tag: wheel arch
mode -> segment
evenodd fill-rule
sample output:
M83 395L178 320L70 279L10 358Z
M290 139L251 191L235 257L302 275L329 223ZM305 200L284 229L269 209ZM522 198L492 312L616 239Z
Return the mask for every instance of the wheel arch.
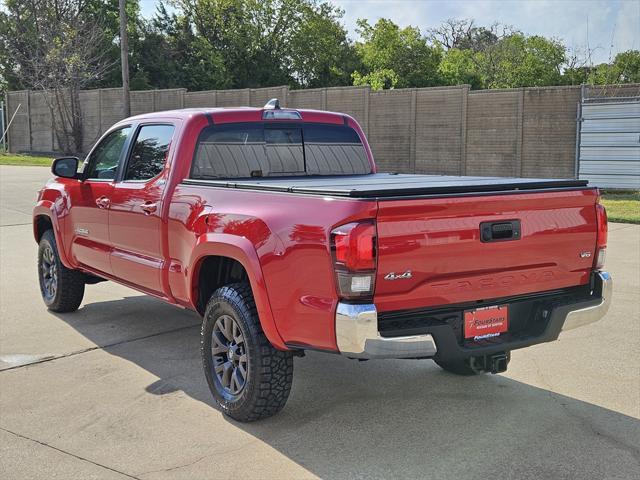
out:
M58 218L54 211L54 204L50 201L44 200L39 202L34 208L33 213L33 233L35 241L38 243L47 229L52 229L58 248L58 252L61 262L68 268L73 268L68 259Z
M255 301L261 327L271 344L282 350L288 350L278 331L271 307L258 255L253 245L247 238L229 234L219 233L208 233L200 236L196 244L189 263L188 280L191 304L201 313L201 293L224 285L212 280L209 284L203 284L201 274L212 265L216 268L227 268L234 272L227 283L235 283L239 278L248 281ZM238 266L242 268L241 277L238 276Z

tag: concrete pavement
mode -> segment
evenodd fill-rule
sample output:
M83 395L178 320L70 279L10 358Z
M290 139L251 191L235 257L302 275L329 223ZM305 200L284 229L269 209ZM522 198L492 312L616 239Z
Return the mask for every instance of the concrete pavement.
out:
M36 191L50 175L45 167L0 167L0 475L1 479L62 478L216 479L397 478L635 478L640 471L640 226L611 224L607 267L615 278L615 295L610 313L599 323L563 334L559 341L514 352L507 374L463 379L443 372L430 361L373 361L360 363L337 356L314 353L295 359L294 385L289 402L280 416L247 426L229 420L214 408L201 369L199 357L199 317L113 283L88 286L83 305L77 313L57 315L47 311L40 300L35 269L36 247L31 234L31 211Z

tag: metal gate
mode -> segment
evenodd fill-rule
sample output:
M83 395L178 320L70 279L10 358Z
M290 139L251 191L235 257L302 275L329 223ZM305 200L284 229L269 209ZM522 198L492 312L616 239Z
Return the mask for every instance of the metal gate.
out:
M607 188L640 189L640 97L610 98L595 98L591 99L583 97L580 106L577 162L579 178L589 180L591 185Z

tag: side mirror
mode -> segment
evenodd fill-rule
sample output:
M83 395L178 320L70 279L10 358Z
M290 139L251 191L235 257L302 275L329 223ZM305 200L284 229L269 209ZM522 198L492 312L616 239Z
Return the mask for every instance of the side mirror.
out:
M79 159L76 157L62 157L54 160L51 169L52 173L56 176L66 178L78 178L77 171L79 163Z

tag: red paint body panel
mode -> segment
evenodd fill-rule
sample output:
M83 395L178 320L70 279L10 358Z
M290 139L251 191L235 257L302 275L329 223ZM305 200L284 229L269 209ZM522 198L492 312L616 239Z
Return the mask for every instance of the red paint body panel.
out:
M595 211L596 192L592 189L568 192L556 192L390 201L380 202L377 220L379 253L375 304L383 311L452 304L558 289L587 283L591 272L596 234ZM512 241L481 243L479 223L519 219L522 225L521 239ZM401 273L411 269L412 278L398 281L385 281L383 277L390 272ZM580 252L591 252L591 257L581 258Z
M111 265L113 274L117 277L126 278L133 283L151 291L159 293L163 292L161 273L164 261L162 247L162 237L159 233L162 229L161 207L163 202L162 196L166 181L163 175L148 183L136 182L122 182L116 185L111 197L111 205L109 211L109 235L111 250ZM142 208L144 204L155 204L157 209L155 212L145 213ZM152 236L148 232L158 232Z
M70 240L65 242L69 249L68 253L74 264L88 267L103 273L112 274L110 259L109 232L109 209L99 208L96 203L100 198L112 198L114 186L113 182L101 182L87 181L85 182L76 182L67 186L69 215L66 220L63 238ZM89 233L84 235L83 230Z
M172 264L181 266L169 273L171 290L178 301L184 304L195 304L189 286L189 269L194 269L193 252L201 236L212 234L223 235L228 239L244 237L255 252L259 264L252 269L261 272L272 313L277 322L277 331L286 342L335 350L334 316L337 299L334 281L334 273L328 246L329 232L339 224L359 219L376 217L376 201L339 200L314 196L309 197L227 189L180 185L174 193L170 207L168 228L169 252Z
M140 123L170 123L176 126L164 172L148 182L89 181L55 178L43 189L34 211L34 226L38 215L51 218L63 263L116 281L187 308L197 309L198 272L202 261L208 256L224 256L239 261L247 272L264 332L275 347L285 349L287 344L337 351L335 335L335 311L338 298L329 243L330 232L339 225L368 218L377 220L378 258L375 303L380 311L456 303L553 289L587 283L593 258L579 258L579 251L594 251L596 238L595 195L593 190L377 201L236 189L186 184L197 139L202 129L212 123L262 121L262 109L241 109L191 109L147 114L126 120L114 126L131 125L134 132ZM487 244L479 242L479 222L521 219L523 237L517 241ZM347 115L309 110L300 111L303 121L350 125L360 135L374 173L376 167L368 144L358 123ZM398 274L410 269L413 278L387 282L383 276L392 271ZM109 197L110 208L98 209L95 202L99 197ZM144 214L141 205L151 202L157 205L155 212Z

